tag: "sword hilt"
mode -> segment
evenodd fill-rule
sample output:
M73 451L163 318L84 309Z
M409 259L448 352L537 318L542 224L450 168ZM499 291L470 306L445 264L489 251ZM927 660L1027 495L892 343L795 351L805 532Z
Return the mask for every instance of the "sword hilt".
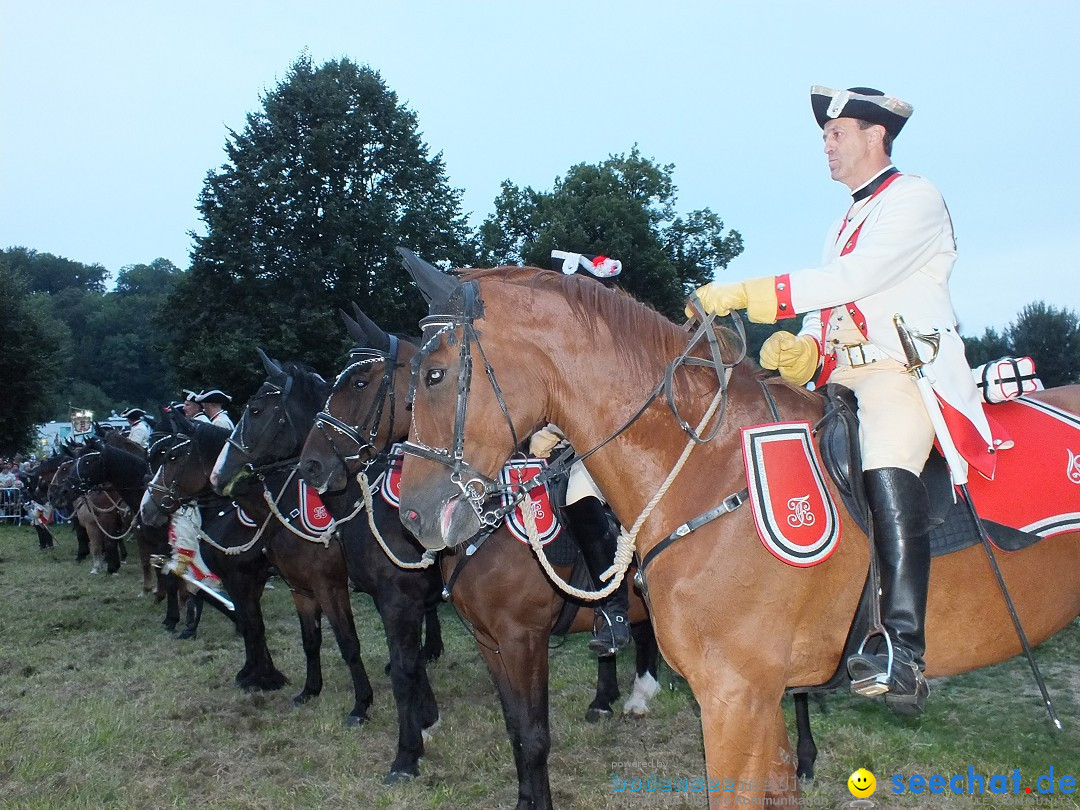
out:
M906 361L907 368L912 373L919 373L923 366L933 362L936 358L940 347L940 333L934 332L929 334L916 332L908 329L901 314L894 314L893 320ZM930 360L923 360L915 344L916 339L930 346L932 350Z

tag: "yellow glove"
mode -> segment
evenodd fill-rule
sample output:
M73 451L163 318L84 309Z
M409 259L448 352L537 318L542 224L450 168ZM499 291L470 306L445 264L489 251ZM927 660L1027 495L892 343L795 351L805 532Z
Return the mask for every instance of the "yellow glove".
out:
M769 276L735 283L722 283L716 282L704 285L695 291L706 313L724 316L734 309L747 309L747 317L752 321L758 323L774 323L776 319L777 302L774 277ZM688 318L694 317L693 307L687 306L685 312Z
M778 370L784 379L796 385L805 385L814 375L818 367L819 353L816 341L808 336L797 336L785 331L780 331L770 336L763 344L759 356L762 368Z
M530 438L529 451L532 456L540 458L548 458L551 452L564 438L552 429L545 427L535 432Z

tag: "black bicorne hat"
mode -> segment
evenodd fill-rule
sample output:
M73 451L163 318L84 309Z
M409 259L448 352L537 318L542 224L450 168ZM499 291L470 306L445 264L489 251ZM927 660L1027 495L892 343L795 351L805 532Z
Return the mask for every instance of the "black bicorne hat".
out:
M195 397L195 402L204 403L215 403L223 405L231 402L232 398L219 389L210 389L201 393Z
M822 129L829 120L843 117L859 119L883 126L888 133L895 138L914 111L911 105L892 97L887 97L880 91L872 88L856 87L845 90L836 90L816 85L811 88L811 101L814 114L818 124Z

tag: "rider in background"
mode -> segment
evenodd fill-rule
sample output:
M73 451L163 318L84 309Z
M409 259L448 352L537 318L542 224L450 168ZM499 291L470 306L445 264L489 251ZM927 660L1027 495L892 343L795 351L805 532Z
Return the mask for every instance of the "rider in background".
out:
M202 405L197 401L198 393L190 390L184 390L185 396L181 403L181 410L185 417L193 421L199 421L208 423L212 420L206 415Z
M853 194L849 210L828 232L821 266L734 283L711 283L696 292L706 312L721 315L744 307L751 322L771 323L805 313L800 333L777 332L760 349L761 366L778 370L787 381L803 386L816 375L818 388L827 380L850 388L857 398L864 484L872 515L872 539L880 564L882 619L896 654L885 702L898 713L921 713L928 691L924 678L925 616L930 565L928 497L919 477L936 437L914 378L908 372L893 317L899 313L914 331L940 334L940 350L933 364L934 386L955 443L968 464L989 478L993 476L995 443L980 403L958 331L947 282L957 255L952 223L941 194L926 178L900 174L891 161L892 143L913 112L912 106L873 89L859 87L838 91L816 85L810 90L813 112L823 132L824 150L832 179L847 186ZM883 639L880 645L847 660L852 681L874 678L888 671Z
M198 394L194 401L201 405L209 421L216 426L234 430L234 425L228 413L224 410L224 406L231 402L232 398L219 389L209 389Z
M137 408L130 408L120 413L121 417L127 419L129 426L127 433L127 438L134 443L144 448L148 446L151 433L151 428L145 418L146 414L144 410Z

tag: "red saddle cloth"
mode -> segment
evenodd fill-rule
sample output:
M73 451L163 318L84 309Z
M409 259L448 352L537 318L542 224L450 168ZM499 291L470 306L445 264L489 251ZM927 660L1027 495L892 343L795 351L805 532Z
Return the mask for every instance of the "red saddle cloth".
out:
M827 489L823 468L813 440L809 423L804 421L760 425L741 429L743 452L750 501L758 534L767 550L781 561L796 567L809 567L823 562L834 553L839 543L841 532L837 509Z
M1013 448L998 451L995 476L992 482L977 474L969 475L968 488L980 517L1018 530L1045 537L1080 529L1080 417L1033 399L1023 397L1008 402L983 406L989 419L1001 427L1013 442Z

